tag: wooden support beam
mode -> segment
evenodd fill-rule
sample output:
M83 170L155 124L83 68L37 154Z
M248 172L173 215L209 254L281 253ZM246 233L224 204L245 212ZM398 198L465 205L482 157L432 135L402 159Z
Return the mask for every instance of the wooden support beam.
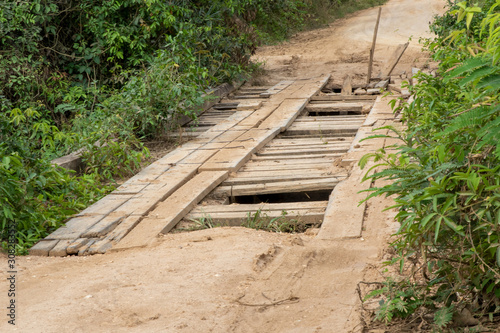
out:
M378 31L379 24L381 15L382 7L379 7L379 9L373 37L372 46L370 50L370 55L368 68L368 72L366 84L368 85L370 82L372 73L373 61L374 54L375 50L376 42Z
M389 60L386 67L382 72L382 77L389 77L399 61L407 48L409 44L409 42L407 42L407 43L399 45Z

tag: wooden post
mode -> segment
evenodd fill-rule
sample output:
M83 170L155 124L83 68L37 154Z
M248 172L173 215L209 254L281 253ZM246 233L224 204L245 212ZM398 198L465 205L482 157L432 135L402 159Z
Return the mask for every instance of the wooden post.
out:
M367 82L367 86L370 82L372 73L373 60L376 42L378 30L382 7L379 7L378 15L375 27L373 39L372 46L370 50L370 56L368 69Z

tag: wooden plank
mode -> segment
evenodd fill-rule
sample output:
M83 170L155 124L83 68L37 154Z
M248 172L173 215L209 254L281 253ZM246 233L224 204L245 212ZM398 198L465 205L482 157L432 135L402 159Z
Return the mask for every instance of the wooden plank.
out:
M267 145L264 149L268 150L277 149L285 150L304 149L317 149L326 148L324 149L333 148L342 148L346 146L350 146L350 141L342 141L338 142L332 141L334 142L323 141L325 142L311 143L293 143L285 144L285 143L277 145Z
M207 161L208 160L219 151L214 149L215 150L198 150L194 151L184 159L182 160L178 163L179 165L190 164L200 165Z
M79 249L78 254L78 256L81 256L88 255L88 250L94 243L99 240L97 239L91 238L93 239L89 239L89 241Z
M315 79L311 79L305 82L301 88L293 93L294 94L288 98L293 98L300 99L305 98L309 100L310 98L320 92L323 87L327 84L329 79L331 75L326 75ZM294 82L298 84L298 81Z
M250 167L248 164L240 169L237 173L246 172L269 171L287 171L294 172L297 170L304 170L304 169L308 170L312 168L324 169L331 168L333 164L333 160L328 160L322 159L322 161L314 163L306 164L300 164L296 160L295 164L291 164L279 165L281 164L258 166L253 166L253 163Z
M386 77L390 76L392 72L401 58L407 48L409 44L409 42L407 42L407 43L399 45L392 55L387 64L387 65L382 72L382 77Z
M270 129L274 128L279 127L281 132L285 131L289 127L302 111L306 105L308 101L307 99L286 99L281 104L273 113L258 126L259 129Z
M126 218L118 225L118 226L107 235L106 239L110 240L111 241L118 242L124 237L134 228L135 228L142 218L141 216L130 216Z
M215 191L218 193L225 193L230 196L241 196L252 195L267 194L286 193L303 192L325 190L331 190L339 183L342 178L332 178L308 180L277 182L264 183L247 185L227 186L221 186Z
M269 103L259 109L253 112L253 114L249 116L245 119L238 123L238 125L243 126L250 126L255 127L259 126L262 122L279 107L279 103L273 103L269 104Z
M318 173L311 172L304 174L284 174L282 171L280 175L264 175L248 177L240 176L228 178L222 185L225 186L234 186L255 184L264 183L290 182L293 181L316 180L331 178L336 178L327 174L327 171L322 171L324 172Z
M351 145L342 146L338 146L332 147L333 146L323 145L325 146L313 147L296 148L286 149L281 148L279 149L275 149L267 148L262 150L257 153L258 156L275 155L273 156L302 155L306 154L308 155L330 153L340 153L347 152Z
M48 240L74 240L80 238L83 233L105 217L102 215L93 215L91 216L82 216L73 218L69 221L63 226L53 232L44 239Z
M296 169L297 171L292 174L287 174L280 170L254 170L240 171L231 175L225 182L232 180L230 179L246 178L250 178L255 177L255 179L275 177L279 178L282 177L301 177L310 175L311 176L318 176L332 174L333 170L333 165L329 165L321 168L313 165L309 165L309 168L300 169Z
M297 160L301 160L315 158L337 158L342 156L345 154L335 153L329 153L327 154L321 154L313 155L315 154L301 155L281 156L278 158L275 156L253 156L252 159L254 161L274 161L278 160L282 161L286 160L293 161L298 164Z
M264 211L273 211L293 210L326 209L329 201L311 201L307 202L278 203L241 204L219 205L210 205L204 206L200 205L193 209L189 214L217 213L238 212L254 212L259 210Z
M333 116L329 115L325 116L316 116L308 115L307 117L303 117L299 118L295 121L295 125L310 122L308 123L325 124L337 124L341 125L351 123L361 123L364 121L364 117L351 117L347 115Z
M243 135L239 137L233 142L227 145L225 149L221 150L199 168L200 171L212 171L221 170L236 171L250 159L253 153L265 145L275 137L278 133L279 129L262 130L252 129L247 132Z
M309 112L337 112L341 111L360 112L363 110L363 105L359 104L349 103L337 103L333 104L333 103L328 104L324 103L326 104L309 104L305 109Z
M366 84L368 85L370 82L372 74L373 61L376 43L377 36L380 19L381 15L382 7L379 7L379 9L373 37L372 44L370 51L368 69L367 79Z
M79 250L84 246L91 240L87 238L78 238L70 243L67 248L66 250L67 254L71 255L72 254L78 254Z
M352 89L351 76L348 74L347 74L343 82L342 90L341 91L341 95L352 95Z
M139 194L134 196L127 202L114 211L124 211L126 215L141 214L130 208L135 203L134 199L140 197L142 198L147 197L159 198L159 202L163 200L194 176L198 170L198 166L193 164L184 164L182 165L178 165L170 169L170 170L159 177L143 189Z
M320 138L316 137L308 138L295 138L279 137L281 138L276 138L271 141L267 146L277 146L293 144L298 144L319 143L330 142L343 143L352 141L352 137L324 137Z
M80 237L83 238L94 238L101 237L106 235L115 228L118 224L124 220L125 216L119 216L111 214L107 216L94 225L83 233Z
M289 131L288 135L319 135L317 134L324 135L337 135L341 136L350 135L354 135L359 127L358 125L354 128L348 127L343 128L341 127L333 128L335 127L329 128L321 128L315 127L317 128L298 127L287 130Z
M60 240L49 252L48 256L53 256L62 257L67 256L67 247L74 241L70 240Z
M103 254L107 252L112 246L112 242L106 239L96 240L88 249L87 252L88 255L101 254Z
M145 218L120 241L113 249L114 250L145 246L151 241L160 233L168 233L189 211L211 191L228 177L228 171L218 171L216 172L201 172L161 203Z
M276 94L283 90L289 86L294 83L294 81L290 81L286 80L287 81L281 81L277 84L261 94L261 95L265 95L268 96Z
M123 204L130 199L134 195L116 195L112 193L108 195L103 198L77 214L77 216L107 215L108 214Z
M240 170L242 171L248 168L265 167L271 169L277 166L291 167L296 166L303 166L301 165L307 166L311 164L331 163L336 159L331 157L327 157L325 155L317 156L314 158L310 158L300 161L295 160L297 159L290 159L286 158L282 159L266 160L255 160L253 159L243 167Z
M367 101L373 101L377 98L376 97L363 95L364 96L353 95L349 96L345 95L344 96L338 95L326 95L322 96L315 96L311 97L311 101L341 101L345 102L352 101L356 102Z
M50 251L51 250L58 244L59 240L48 240L44 239L39 242L32 247L30 248L29 253L30 255L37 256L48 256Z
M262 105L262 101L248 101L244 102L240 102L237 107L238 112L239 111L248 110L255 110L261 107Z
M186 218L192 220L197 220L209 217L216 223L221 223L226 226L239 226L250 219L252 219L256 212L228 212L224 213L196 214L188 214ZM302 223L313 224L322 222L324 216L325 208L320 209L302 210L294 209L286 212L284 217L287 221L296 220L300 221ZM283 210L271 210L269 211L261 212L260 217L264 219L271 219L283 216Z

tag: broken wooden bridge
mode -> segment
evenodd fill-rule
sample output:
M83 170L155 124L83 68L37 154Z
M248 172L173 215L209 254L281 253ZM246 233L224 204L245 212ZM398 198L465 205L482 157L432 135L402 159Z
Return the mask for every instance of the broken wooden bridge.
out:
M31 255L54 256L87 255L147 246L159 235L170 232L187 221L207 217L223 225L240 225L249 215L259 211L271 218L280 216L285 211L288 218L318 226L324 223L318 237L328 239L360 236L365 205L356 205L365 196L357 192L370 186L367 182L361 183L362 172L353 162L367 149L383 147L384 141L359 142L383 121L394 119L394 114L380 95L356 94L350 89L339 94L325 94L320 92L329 79L329 75L305 80L283 81L272 87L252 87L242 88L217 104L198 118L195 126L187 125L185 133L191 140L139 172L110 194L70 219L67 223L31 248Z

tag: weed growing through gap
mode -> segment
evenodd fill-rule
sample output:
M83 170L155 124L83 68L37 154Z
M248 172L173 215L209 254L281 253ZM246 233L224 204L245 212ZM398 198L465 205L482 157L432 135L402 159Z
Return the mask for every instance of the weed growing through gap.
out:
M284 209L280 216L272 218L260 209L253 213L248 211L246 220L239 225L242 227L258 230L262 230L270 232L283 233L300 233L304 232L309 228L315 225L314 224L301 221L300 217L296 219L292 219L287 216L288 214ZM192 227L180 230L184 231L192 231L215 228L218 227L228 226L227 224L216 222L213 219L208 213L199 219L191 219L190 221L194 223Z

